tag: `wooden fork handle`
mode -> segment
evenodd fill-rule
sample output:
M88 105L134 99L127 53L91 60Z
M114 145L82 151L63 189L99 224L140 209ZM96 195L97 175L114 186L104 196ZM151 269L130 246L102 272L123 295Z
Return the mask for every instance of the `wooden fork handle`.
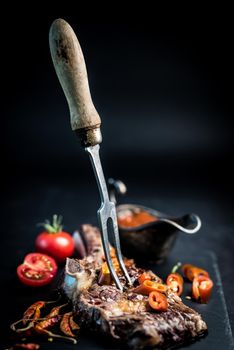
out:
M78 133L81 138L83 146L93 146L101 142L101 136L100 127L101 121L99 115L96 110L93 103L90 92L85 62L81 47L73 30L69 24L64 19L56 19L52 24L50 29L49 38L50 50L53 62L57 75L66 97L69 106L70 114L71 128Z

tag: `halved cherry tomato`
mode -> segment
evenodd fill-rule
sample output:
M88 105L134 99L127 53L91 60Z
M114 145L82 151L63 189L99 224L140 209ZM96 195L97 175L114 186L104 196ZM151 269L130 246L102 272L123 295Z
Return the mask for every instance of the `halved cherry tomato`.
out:
M150 307L154 309L154 310L161 311L166 311L168 308L168 304L167 299L165 295L156 291L152 291L149 295L149 303Z
M209 277L209 275L207 271L203 269L193 265L189 264L186 264L182 266L182 270L185 276L191 281L193 281L194 278L200 275Z
M167 286L174 292L179 296L182 294L183 290L183 282L184 284L183 278L180 274L176 273L172 273L168 275L166 282Z
M202 275L198 275L200 276L195 277L193 281L192 288L192 295L194 299L198 300L202 303L206 303L209 299L210 298L213 286L213 282L209 277Z
M163 284L148 280L145 280L144 282L135 288L135 289L131 291L139 294L148 295L149 295L150 292L155 291L159 292L164 293L166 292L168 288L167 285Z
M50 283L56 274L57 270L57 265L54 259L45 254L37 253L29 253L25 258L23 263L17 267L17 273L18 277L23 284L34 287L39 287Z
M150 274L146 272L143 273L138 277L138 281L141 285L145 280L151 280L152 278Z

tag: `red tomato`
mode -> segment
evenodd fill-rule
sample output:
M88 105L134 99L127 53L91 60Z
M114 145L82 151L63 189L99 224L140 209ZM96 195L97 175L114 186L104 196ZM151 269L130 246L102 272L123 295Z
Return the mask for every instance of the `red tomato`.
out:
M53 222L51 225L48 220L43 226L46 229L38 235L35 242L36 250L42 253L47 254L53 257L57 262L62 263L66 260L66 258L71 256L74 252L74 248L75 248L73 239L69 233L62 231L61 221L61 217L57 217L57 215L53 215Z
M65 261L67 257L69 257L73 254L74 250L74 243L72 237L67 233L63 231L56 233L49 233L45 231L38 235L36 239L35 246L36 244L36 250L40 252L45 253L51 256L57 261L61 263Z
M25 258L23 263L17 267L17 273L18 277L23 284L34 287L38 287L43 286L51 282L56 274L57 270L57 265L54 259L44 254L36 253L29 253Z

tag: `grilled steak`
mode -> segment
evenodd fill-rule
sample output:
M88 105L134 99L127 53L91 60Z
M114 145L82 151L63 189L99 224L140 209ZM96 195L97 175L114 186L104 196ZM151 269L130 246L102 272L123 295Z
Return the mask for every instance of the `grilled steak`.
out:
M163 312L158 312L151 309L148 304L148 296L144 296L133 292L133 288L126 287L123 293L118 290L114 284L108 285L98 285L98 278L102 262L103 251L100 236L98 229L88 225L83 225L81 232L83 239L85 239L89 254L83 260L67 259L65 271L65 277L63 283L63 288L68 297L72 302L74 311L77 315L81 326L86 326L90 329L103 332L108 334L115 338L125 342L132 349L163 349L179 345L192 340L204 334L207 330L207 326L198 313L192 309L184 305L180 298L171 291L167 291L167 298L169 306L167 311ZM134 286L138 284L137 279L144 270L136 267L133 260L124 260ZM161 279L151 272L154 281L161 282ZM120 280L124 285L125 281L123 276L120 276Z

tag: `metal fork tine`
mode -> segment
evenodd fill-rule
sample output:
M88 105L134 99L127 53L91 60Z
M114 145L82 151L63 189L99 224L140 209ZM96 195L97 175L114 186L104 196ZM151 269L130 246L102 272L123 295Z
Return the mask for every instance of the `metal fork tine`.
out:
M115 203L110 201L108 192L102 168L100 160L99 151L99 145L94 145L96 146L87 147L86 150L89 154L96 178L98 185L101 197L102 203L98 213L99 226L101 230L101 235L105 257L106 257L107 264L111 274L117 287L122 291L123 287L118 277L114 268L110 254L109 247L108 219L111 219L112 229L113 229L114 243L116 251L118 261L121 269L128 283L131 285L131 281L123 261L121 253L119 235L118 231L117 218L116 212Z
M129 285L132 285L132 283L123 260L121 251L120 244L119 233L117 223L117 217L115 220L116 214L115 210L113 213L112 211L111 221L113 229L114 248L115 248L118 261L121 269L126 280Z
M99 226L101 229L101 236L103 248L106 260L108 267L117 287L122 291L123 289L122 285L118 277L114 267L112 261L110 254L110 250L107 226L107 222L106 218L102 218L102 216L100 212L98 210L98 214Z

